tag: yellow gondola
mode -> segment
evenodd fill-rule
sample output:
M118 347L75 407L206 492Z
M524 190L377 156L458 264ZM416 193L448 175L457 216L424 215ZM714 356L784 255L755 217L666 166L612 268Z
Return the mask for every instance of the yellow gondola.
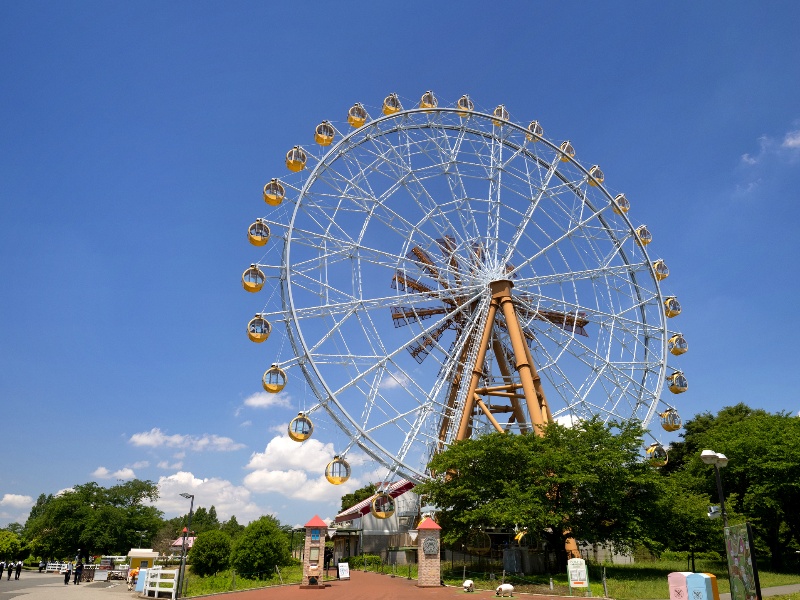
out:
M394 114L403 110L403 108L398 97L396 93L389 94L384 100L382 111L384 115L390 115Z
M646 453L649 464L655 467L664 467L668 462L668 454L662 445L656 442L652 444L646 449Z
M665 263L662 259L659 259L653 263L653 268L655 273L656 279L660 281L666 279L669 275L669 270Z
M363 126L367 118L367 113L362 104L360 103L355 103L348 112L348 123L355 128L359 128Z
M271 332L271 323L259 315L257 315L248 322L247 330L248 338L255 343L261 343L267 340Z
M315 128L315 137L314 135L315 142L321 146L327 146L331 144L335 135L335 130L329 121L323 121Z
M467 94L461 96L457 102L457 113L460 117L464 118L468 118L470 116L470 112L474 110L474 104Z
M636 233L637 237L642 245L645 246L649 244L653 240L651 232L647 229L646 225L642 224L636 229Z
M560 160L563 162L567 162L575 156L575 151L569 140L562 142L560 147L561 155L562 153Z
M626 213L630 210L630 203L624 194L620 192L615 198L612 204L612 208L613 212L620 215Z
M263 221L265 220L259 218L249 226L247 235L250 243L255 246L263 246L268 243L270 236L270 227Z
M306 164L307 158L306 154L300 146L296 146L286 153L286 165L289 170L293 172L298 172L304 169Z
M682 421L676 409L670 407L668 410L660 414L662 428L670 432L678 431L682 425Z
M590 168L588 183L592 186L596 186L604 182L604 175L598 165L595 165Z
M287 376L284 370L280 368L277 364L273 364L264 374L262 378L262 388L269 393L277 393L283 390L287 382Z
M325 477L332 485L339 485L346 482L349 478L351 473L351 469L347 461L337 455L336 455L332 461L327 464L325 471Z
M395 501L387 492L379 492L372 500L370 504L370 511L372 515L379 519L386 519L392 516L395 512Z
M264 186L263 195L264 200L268 205L275 206L280 205L285 196L285 192L284 188L277 178L273 178ZM287 155L287 162L288 160L288 153Z
M676 297L672 296L666 299L664 303L665 307L665 313L668 318L672 318L679 315L681 312L681 306Z
M671 392L677 394L682 393L688 390L688 382L686 378L681 371L676 371L666 379L669 383L669 388Z
M493 112L493 116L496 117L492 120L493 126L499 127L505 124L504 121L508 121L509 117L509 114L505 106L501 104L496 107Z
M526 135L527 140L534 142L538 142L543 135L543 129L538 121L534 120L529 123L528 128L528 132Z
M430 109L438 107L438 101L432 91L426 91L422 96L420 100L419 107L425 109Z
M313 423L304 413L300 412L289 424L288 429L288 435L293 441L302 442L310 438L313 432Z
M679 332L668 339L668 349L670 353L677 356L683 354L688 351L688 343L684 337Z
M254 293L259 291L262 289L265 282L265 275L255 264L251 264L249 268L242 273L242 282L244 289L248 292Z

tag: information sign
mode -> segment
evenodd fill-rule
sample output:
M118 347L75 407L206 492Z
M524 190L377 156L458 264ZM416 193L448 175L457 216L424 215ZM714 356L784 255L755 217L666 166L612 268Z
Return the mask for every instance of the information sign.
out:
M568 572L569 586L572 588L589 588L588 574L585 561L586 560L579 558L573 558L568 561Z
M338 572L340 580L350 580L349 567L349 563L345 562L339 562L338 565Z

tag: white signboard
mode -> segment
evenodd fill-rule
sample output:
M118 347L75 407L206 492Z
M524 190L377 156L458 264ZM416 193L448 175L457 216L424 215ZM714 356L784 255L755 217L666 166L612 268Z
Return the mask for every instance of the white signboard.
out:
M349 567L349 563L344 562L340 562L338 565L338 569L339 579L345 579L350 580Z
M589 588L588 575L585 560L580 558L573 558L568 561L568 570L569 586L573 588Z

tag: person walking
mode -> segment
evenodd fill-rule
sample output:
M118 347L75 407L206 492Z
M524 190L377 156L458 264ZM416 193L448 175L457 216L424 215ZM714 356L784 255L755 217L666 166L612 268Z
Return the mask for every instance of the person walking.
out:
M73 583L77 585L81 582L80 581L82 575L83 569L83 563L79 561L75 568L75 572L74 579Z
M7 571L8 575L7 579L10 580L11 578L12 572L14 568L14 562L15 561L11 560L7 562Z
M70 578L72 574L72 562L69 562L66 567L64 571L64 584L67 585L69 584Z
M15 580L19 580L23 565L23 561L19 560L16 565L15 574Z

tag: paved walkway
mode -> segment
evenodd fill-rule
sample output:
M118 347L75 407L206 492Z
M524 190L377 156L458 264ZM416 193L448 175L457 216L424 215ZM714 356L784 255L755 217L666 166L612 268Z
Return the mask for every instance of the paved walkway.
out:
M464 600L465 593L459 588L448 587L428 588L417 588L415 580L359 571L351 571L351 581L331 580L325 590L312 590L300 589L298 585L291 585L227 593L219 596L219 600L453 600L460 596ZM128 591L125 582L99 582L76 585L63 585L63 576L23 572L22 580L3 581L0 585L0 600L9 600L13 598L20 600L138 600L140 595ZM800 583L762 589L762 595L766 597L800 592ZM469 600L489 600L496 597L492 591L478 590L473 594L468 595ZM537 600L564 600L564 597L522 594L522 596ZM721 594L721 600L730 600L730 594Z

